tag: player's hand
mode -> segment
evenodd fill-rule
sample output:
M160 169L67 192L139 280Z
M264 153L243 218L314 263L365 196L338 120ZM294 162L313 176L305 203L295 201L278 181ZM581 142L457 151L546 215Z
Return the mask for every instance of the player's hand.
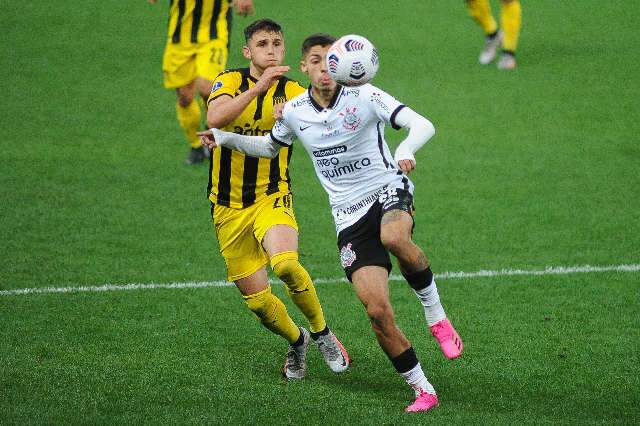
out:
M283 118L283 110L285 106L285 103L278 103L273 106L273 116L275 120L278 120Z
M253 15L255 11L252 0L233 0L233 6L237 14L244 17L248 15Z
M261 93L267 92L271 85L287 72L290 70L290 66L272 66L266 68L261 76L256 83L254 87Z
M146 0L149 2L147 3L153 4L157 3L157 0Z
M397 163L402 172L408 175L409 174L414 170L416 166L416 162L413 160L408 159L404 160L399 160Z
M212 130L205 130L207 131L197 132L197 137L198 135L203 146L205 146L211 150L215 149L218 146L215 140Z

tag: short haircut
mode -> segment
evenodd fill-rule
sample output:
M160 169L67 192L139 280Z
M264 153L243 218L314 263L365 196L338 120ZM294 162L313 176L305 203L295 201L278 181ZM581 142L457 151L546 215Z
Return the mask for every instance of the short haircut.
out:
M244 30L245 42L247 43L256 32L260 31L264 31L278 33L283 33L282 28L279 24L274 21L270 19L259 19L248 25Z
M325 33L316 33L309 36L303 41L302 46L302 55L304 58L313 46L319 46L323 47L332 45L337 39L333 36L329 34Z

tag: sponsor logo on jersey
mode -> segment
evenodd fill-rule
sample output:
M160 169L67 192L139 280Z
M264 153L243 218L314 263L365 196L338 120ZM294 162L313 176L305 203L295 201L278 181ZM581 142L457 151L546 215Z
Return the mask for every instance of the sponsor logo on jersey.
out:
M357 257L355 251L352 250L352 243L348 243L347 245L342 247L340 251L340 255L341 263L342 267L345 268L350 267L355 261Z
M212 93L216 92L219 89L223 86L223 83L220 81L216 81L212 87L211 92Z
M347 147L345 145L342 145L318 151L313 151L313 154L315 158L329 156L343 153L347 151Z
M326 178L330 180L341 176L350 174L362 169L371 165L371 160L367 157L360 159L341 165L338 159L334 157L321 160L316 160L318 167L325 167L333 165L333 168L322 170L319 172Z
M339 114L344 117L343 122L343 127L348 130L355 130L360 126L361 120L355 113L357 109L356 107L351 108L347 107L344 113L340 112Z
M292 108L299 108L299 107L307 105L311 103L309 98L301 98L303 99L299 99L292 103Z
M250 136L262 136L270 133L270 131L261 129L259 126L253 127L249 123L245 123L244 128L239 126L234 126L233 132L237 134L245 135Z
M347 216L355 214L364 208L369 206L379 199L382 189L381 189L360 199L345 207L340 208L335 211L335 215L337 219L341 219Z
M382 100L381 95L380 93L373 92L371 96L371 100L372 102L377 104L381 109L387 112L391 111L390 110L389 106Z

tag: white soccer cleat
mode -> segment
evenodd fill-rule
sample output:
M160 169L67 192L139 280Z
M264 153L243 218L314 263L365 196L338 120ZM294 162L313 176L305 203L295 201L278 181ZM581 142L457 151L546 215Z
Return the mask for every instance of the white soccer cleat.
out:
M283 369L283 375L286 379L295 380L303 379L306 372L306 357L310 341L310 334L304 327L299 327L303 337L303 343L299 346L289 345L287 352Z
M347 352L344 347L334 334L330 330L328 334L318 337L315 342L326 363L334 373L341 373L347 370L350 364L350 359Z
M510 53L504 52L501 56L497 64L497 68L501 70L512 70L516 68L517 66L516 60L514 55Z
M493 61L497 55L498 49L501 43L503 38L503 33L499 29L495 36L491 38L487 38L485 45L479 56L478 62L482 65L487 65Z

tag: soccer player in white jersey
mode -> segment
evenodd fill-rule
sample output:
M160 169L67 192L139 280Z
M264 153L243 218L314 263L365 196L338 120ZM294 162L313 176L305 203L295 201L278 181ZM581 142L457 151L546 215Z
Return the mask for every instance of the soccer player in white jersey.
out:
M397 258L402 273L422 304L428 325L446 357L452 359L461 355L463 348L461 339L445 315L427 256L411 239L413 228L413 184L407 176L416 167L414 153L435 134L435 129L430 122L383 91L369 84L351 88L340 86L328 76L326 65L326 52L336 38L326 34L314 34L303 41L301 68L311 79L311 89L288 102L270 134L263 136L245 136L213 129L200 133L203 143L211 148L221 145L255 157L275 157L281 147L291 145L296 137L303 144L313 162L317 176L328 194L337 231L341 262L347 276L366 310L379 343L397 371L415 391L416 400L405 409L409 412L427 411L438 404L436 392L425 376L412 345L396 324L388 293L388 279L391 266L389 251ZM386 123L396 129L409 128L409 132L392 157L384 137L384 130Z

